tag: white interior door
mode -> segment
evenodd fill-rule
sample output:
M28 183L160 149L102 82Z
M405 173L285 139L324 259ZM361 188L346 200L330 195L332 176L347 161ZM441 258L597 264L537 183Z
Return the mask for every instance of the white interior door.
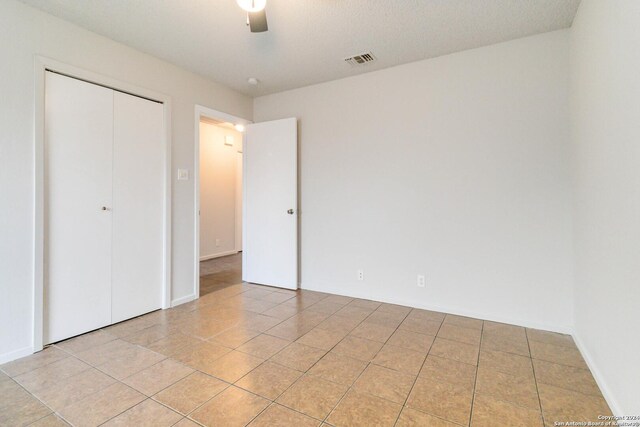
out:
M162 104L119 92L114 92L113 187L113 209L112 319L114 323L158 309L162 306L164 259L163 233L164 221L164 155L165 149L163 141L164 125Z
M297 207L297 122L295 118L286 119L247 125L243 150L244 164L243 173L244 179L243 274L243 280L255 283L291 289L296 289L298 280L297 237L298 212Z
M111 206L112 190L113 91L93 84L47 72L45 86L45 244L44 344L51 343L107 325L111 319L111 211L102 208Z
M243 222L242 215L243 171L242 172L243 164L243 154L241 150L236 153L236 180L235 213L235 250L239 252L242 251L242 228Z

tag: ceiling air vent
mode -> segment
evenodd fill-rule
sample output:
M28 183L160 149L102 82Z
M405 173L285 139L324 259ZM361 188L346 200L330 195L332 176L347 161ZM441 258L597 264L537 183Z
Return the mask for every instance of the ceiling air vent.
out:
M372 62L376 59L371 52L368 52L350 57L344 59L349 65L354 66L359 66L367 64Z

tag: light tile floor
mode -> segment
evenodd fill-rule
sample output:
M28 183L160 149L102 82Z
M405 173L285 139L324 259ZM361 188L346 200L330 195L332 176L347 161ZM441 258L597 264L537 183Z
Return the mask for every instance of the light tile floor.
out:
M611 412L570 336L411 308L308 291L289 291L244 283L218 289L193 302L169 310L159 311L53 345L34 355L0 366L0 426L110 425L193 426L405 426L553 426L555 420L592 421Z

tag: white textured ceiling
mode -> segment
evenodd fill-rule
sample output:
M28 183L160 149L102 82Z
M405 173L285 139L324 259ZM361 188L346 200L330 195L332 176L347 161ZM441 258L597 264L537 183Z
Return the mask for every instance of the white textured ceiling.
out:
M26 3L93 31L190 70L252 96L267 94L477 47L571 26L580 0L266 0L269 32L252 34L245 24L246 16L233 0L21 0ZM371 50L378 61L359 68L351 68L342 58ZM247 77L257 77L261 83L255 87L247 84Z

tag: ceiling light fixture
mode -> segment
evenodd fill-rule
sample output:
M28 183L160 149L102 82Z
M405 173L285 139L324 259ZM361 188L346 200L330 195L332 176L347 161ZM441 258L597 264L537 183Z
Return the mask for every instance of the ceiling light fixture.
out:
M266 0L237 0L237 4L244 10L251 13L258 12L264 9L266 5Z
M235 127L235 129L239 132L244 132L245 128L244 125L240 124L236 124Z
M251 85L256 86L259 82L259 80L258 79L254 77L251 77L247 79L247 83Z

